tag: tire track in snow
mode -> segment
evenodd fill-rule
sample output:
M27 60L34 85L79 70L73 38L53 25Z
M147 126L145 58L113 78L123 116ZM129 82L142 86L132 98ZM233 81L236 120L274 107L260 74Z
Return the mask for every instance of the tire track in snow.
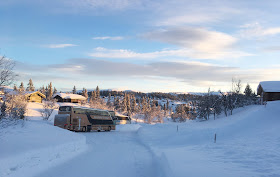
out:
M89 150L79 156L74 158L70 161L48 170L38 175L38 177L46 177L65 176L69 177L84 176L93 176L91 175L102 177L102 176L111 177L116 177L120 176L125 177L165 177L160 171L159 159L155 155L147 145L143 144L138 135L136 130L124 132L120 131L104 132L99 132L81 133L87 137L87 143L89 147Z

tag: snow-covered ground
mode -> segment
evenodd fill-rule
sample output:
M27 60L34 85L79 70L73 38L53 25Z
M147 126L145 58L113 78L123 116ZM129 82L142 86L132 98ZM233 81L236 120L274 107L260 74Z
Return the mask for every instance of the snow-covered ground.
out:
M58 128L53 126L53 123L48 121L43 121L40 112L42 105L38 103L29 103L28 107L27 116L28 121L20 121L15 125L4 128L0 128L0 177L10 176L8 177L33 176L44 170L55 166L73 158L87 149L86 138L85 136ZM53 113L57 113L57 109Z
M265 106L257 105L243 108L231 116L203 122L189 121L182 123L167 122L163 124L148 125L143 123L126 125L118 125L116 131L104 132L75 133L55 127L50 123L33 118L22 127L20 124L1 131L0 140L0 176L36 176L40 177L63 176L71 177L82 176L101 176L111 177L118 176L127 177L136 176L154 177L213 176L217 177L232 176L280 177L280 136L279 132L280 116L280 101L270 102ZM214 144L214 134L218 135L217 140ZM38 109L34 106L30 105L30 109Z
M280 136L279 132L280 116L280 101L276 102L270 102L266 107L262 106L250 106L229 117L209 121L199 122L190 121L183 124L159 124L146 126L140 129L138 133L141 138L152 150L159 157L165 159L166 168L168 176L174 176L178 177L189 176L195 177L206 176L225 176L229 177L244 176L267 176L280 177ZM217 142L213 143L215 134L217 135Z

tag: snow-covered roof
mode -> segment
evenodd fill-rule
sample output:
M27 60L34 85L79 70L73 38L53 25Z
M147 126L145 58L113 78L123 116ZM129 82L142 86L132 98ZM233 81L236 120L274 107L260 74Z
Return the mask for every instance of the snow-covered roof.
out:
M261 86L264 92L280 92L280 81L263 81L259 83L258 90L260 87Z
M56 93L53 97L57 96L57 95L64 99L76 99L81 100L85 100L87 99L83 96L77 94L65 93Z
M39 91L26 91L25 90L24 95L28 96L26 95L30 95L36 93L40 95L42 96L40 97L46 98L46 96L42 93Z
M23 93L22 91L21 94L26 95L26 96L34 93L38 93L40 95L44 98L46 97L44 94L39 91L24 91ZM14 91L14 90L10 92L7 94L12 95L16 95L20 94L20 92L18 91Z

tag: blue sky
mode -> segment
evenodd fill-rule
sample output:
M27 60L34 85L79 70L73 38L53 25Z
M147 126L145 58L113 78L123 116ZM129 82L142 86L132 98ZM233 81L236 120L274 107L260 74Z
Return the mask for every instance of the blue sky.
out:
M147 92L151 91L174 92L206 92L209 87L214 90L230 91L232 78L241 80L244 87L248 82L255 90L259 81L270 80L279 80L280 70L279 54L280 50L280 29L279 14L280 2L276 0L264 1L260 0L250 1L209 0L211 1L189 0L172 1L164 0L55 0L44 1L32 0L12 0L0 2L0 54L11 58L17 62L15 70L19 75L16 85L22 81L26 84L31 77L36 87L47 85L51 80L58 90L71 90L74 85L78 88L94 89L97 85L102 89L123 89Z

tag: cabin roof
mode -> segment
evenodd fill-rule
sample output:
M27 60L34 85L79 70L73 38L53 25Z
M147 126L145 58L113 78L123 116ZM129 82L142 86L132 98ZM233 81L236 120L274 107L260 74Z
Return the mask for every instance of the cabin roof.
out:
M36 93L42 97L42 98L46 98L46 96L42 93L39 91L27 91L23 94L26 96L28 96Z
M84 96L76 94L64 93L56 93L53 97L59 96L64 99L73 99L82 100L86 100L86 98Z
M36 93L40 95L41 97L46 98L46 96L42 93L39 91L23 91L25 92L21 92L22 94L23 95L28 96ZM16 95L20 94L20 92L18 91L12 91L7 94L12 95Z
M264 92L280 92L280 81L263 81L259 83L258 89L259 91L260 87L262 88Z

